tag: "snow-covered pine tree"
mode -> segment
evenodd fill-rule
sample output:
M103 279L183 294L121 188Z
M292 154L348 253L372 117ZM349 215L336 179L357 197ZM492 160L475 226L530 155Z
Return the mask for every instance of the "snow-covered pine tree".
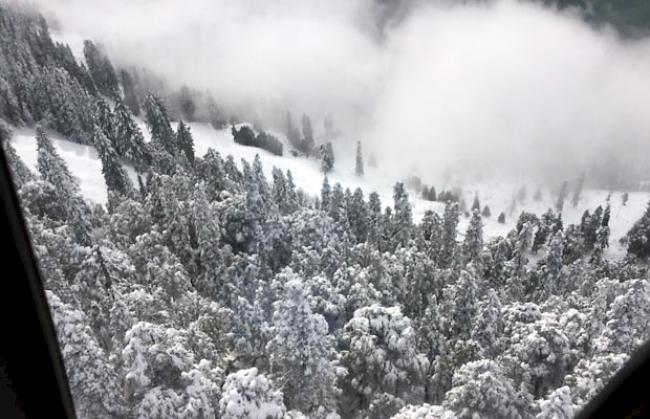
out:
M96 101L95 106L95 124L99 126L106 137L110 140L115 148L116 143L114 123L114 117L113 112L110 107L106 101L100 98Z
M395 234L394 239L395 246L406 246L411 238L413 223L412 209L408 198L408 194L403 183L399 182L395 184L393 189L394 207L393 217L394 229Z
M366 241L368 236L368 225L369 221L368 216L368 206L364 199L362 188L356 188L348 208L348 217L351 229L352 232L358 243L362 243Z
M328 326L323 316L312 312L309 302L311 297L302 280L288 269L280 274L282 295L273 305L273 317L272 338L267 345L267 350L270 355L270 369L277 383L283 388L285 404L289 409L296 409L314 418L323 418L336 410L337 398L339 391L336 385L338 368L334 361L334 349L332 336L328 336Z
M218 152L211 148L210 148L202 159L197 159L196 170L197 176L203 180L206 184L206 193L209 201L213 201L218 199L221 192L227 189L231 189L233 185L229 180L227 174L224 160Z
M446 267L452 266L456 257L456 249L457 245L456 240L458 221L459 223L460 209L459 204L454 202L448 201L445 207L442 228L442 236L441 240L442 246L438 261L441 266Z
M12 179L18 190L27 182L34 180L35 176L18 155L16 151L9 140L9 133L5 134L3 131L3 126L0 122L0 144L3 148L12 174Z
M272 180L273 178L271 193L273 200L278 207L282 213L287 213L284 206L287 200L286 179L284 174L281 170L276 167L273 167L272 172Z
M160 144L164 150L172 156L177 155L177 145L176 136L171 126L170 119L166 109L161 102L155 95L150 93L146 97L145 101L143 105L146 125L151 133L152 141Z
M297 210L300 204L298 195L291 171L287 169L286 176L286 181L285 185L286 193L286 197L285 208L288 213L292 213Z
M627 250L628 254L643 258L650 256L650 203L649 201L646 211L642 216L632 227L627 234L627 242L628 240Z
M256 367L237 371L229 375L224 384L221 398L219 402L219 416L223 419L280 419L285 417L286 409L282 401L283 396L281 392L273 388L273 383L263 375L258 373Z
M490 360L481 360L465 364L455 373L452 382L452 388L447 394L443 406L456 414L459 419L471 419L479 417L513 419L521 419L529 408L525 404L525 400L518 392L515 383L504 374L500 365Z
M328 143L320 145L321 165L321 171L326 174L332 171L334 167L334 156L332 144L331 142L326 142Z
M79 417L108 418L120 417L126 414L126 404L122 397L122 393L117 372L110 363L108 354L99 345L87 323L84 313L67 304L63 303L56 294L47 291L47 298L51 311L60 349L65 362L64 363L71 392L75 402L75 411Z
M99 127L96 125L93 133L93 142L97 150L102 163L102 173L109 191L115 191L121 194L125 195L129 194L133 190L133 186L126 172L119 162L119 157L112 145L110 141Z
M343 223L347 221L347 209L345 201L345 195L341 185L338 181L334 186L332 190L331 198L329 206L329 214L334 221Z
M327 177L326 175L323 179L321 190L321 211L329 212L331 204L332 195L332 191Z
M94 43L89 40L85 40L83 52L88 69L96 87L100 92L109 97L118 97L119 88L117 76L113 67L109 59L104 55L100 51Z
M37 162L38 170L43 180L51 184L56 192L56 199L60 202L60 206L65 209L65 216L75 234L76 238L81 245L88 246L91 242L90 234L92 229L87 216L88 212L88 207L80 196L78 182L69 171L65 163L56 150L42 127L37 126Z
M471 337L478 345L480 349L480 356L483 358L494 359L501 351L501 337L503 333L503 328L501 312L502 308L497 292L493 289L488 289L486 294L478 304L477 313L471 333Z
M114 141L114 146L116 151L119 155L139 168L143 168L148 167L151 163L151 155L144 141L143 135L140 129L134 121L131 112L124 102L117 100L113 113Z
M463 250L464 258L466 263L472 262L475 263L480 261L480 254L483 248L483 222L478 208L473 210L472 217L466 232L463 244Z
M376 248L379 247L381 239L383 236L383 230L381 206L381 201L377 192L371 192L368 199L368 242Z
M180 120L177 130L176 136L179 150L184 153L184 154L191 166L194 166L195 159L194 142L191 132L190 127Z
M345 380L346 388L346 411L340 412L347 415L368 407L386 397L393 400L392 407L421 401L423 397L423 375L427 362L425 356L417 352L415 332L408 317L404 316L398 307L384 307L373 305L355 311L354 316L344 327L343 339L347 349L343 354L344 366L349 370ZM399 409L392 411L381 412L381 417L389 417ZM380 404L389 408L384 402Z

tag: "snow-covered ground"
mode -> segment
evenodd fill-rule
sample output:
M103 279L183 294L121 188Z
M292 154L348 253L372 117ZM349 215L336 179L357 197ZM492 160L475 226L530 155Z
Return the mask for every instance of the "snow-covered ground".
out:
M49 131L48 136L67 165L72 174L78 179L81 192L85 198L97 203L105 203L107 199L107 188L101 171L102 165L97 152L93 146L83 145L69 141L55 133ZM37 173L37 152L36 135L34 129L15 129L11 142L17 153L29 168ZM137 185L137 174L132 167L125 165L126 170L134 184Z
M271 173L273 167L291 171L297 186L312 195L320 194L323 178L318 160L291 156L286 138L278 133L272 131L285 145L285 155L281 157L256 148L238 145L233 140L230 128L215 130L210 124L192 122L191 127L197 155L202 156L210 148L214 148L224 156L231 154L238 163L243 158L251 161L257 153L261 156L267 180L272 180ZM523 184L510 181L483 181L464 185L450 184L434 184L438 191L451 189L461 186L467 205L471 206L475 194L478 194L482 206L490 206L492 216L484 219L486 239L504 235L512 228L522 210L540 215L554 206L556 198L554 192L542 188L542 199L538 201L532 199L538 185L527 185L527 197L512 209L513 195ZM51 133L53 143L75 176L79 179L81 191L87 199L100 203L106 202L106 187L101 171L101 164L94 147L73 143ZM341 151L339 146L334 172L329 175L330 185L338 182L351 189L361 186L366 196L373 191L378 191L384 206L392 205L392 189L395 182L401 180L376 168L366 166L364 178L357 177L354 173L354 149ZM621 197L623 192L614 192L611 196L611 238L608 256L616 259L624 255L625 250L618 242L642 214L649 199L650 194L643 192L630 192L627 204L623 207ZM580 202L575 209L567 199L563 214L564 225L579 222L585 209L593 210L599 205L605 206L609 191L586 189ZM20 129L15 131L12 142L17 152L29 167L36 170L36 144L34 130ZM421 219L425 211L431 209L441 214L445 206L441 203L422 200L416 192L411 189L410 194L415 220ZM138 124L142 130L147 142L151 139L144 122L140 120ZM461 236L469 221L466 217L461 217L459 229ZM503 211L506 215L506 224L496 222L498 214ZM132 168L126 167L134 182L137 176Z

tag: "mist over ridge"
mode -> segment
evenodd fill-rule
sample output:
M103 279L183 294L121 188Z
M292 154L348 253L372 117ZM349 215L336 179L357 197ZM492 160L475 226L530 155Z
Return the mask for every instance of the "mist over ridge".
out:
M254 116L268 125L282 128L286 108L298 116L304 111L313 117L318 135L324 116L330 113L351 144L359 140L392 172L399 176L415 173L426 179L437 179L450 172L455 176L489 174L548 179L551 183L586 172L591 181L600 185L631 184L650 177L644 158L650 150L650 120L644 115L650 104L650 45L646 39L625 40L607 25L597 29L585 23L573 10L561 11L538 4L505 0L488 3L335 1L328 2L284 0L272 3L250 0L239 2L196 0L179 5L172 1L126 1L36 0L37 7L58 23L57 30L72 37L89 38L102 43L115 63L148 67L175 84L209 89L226 108Z

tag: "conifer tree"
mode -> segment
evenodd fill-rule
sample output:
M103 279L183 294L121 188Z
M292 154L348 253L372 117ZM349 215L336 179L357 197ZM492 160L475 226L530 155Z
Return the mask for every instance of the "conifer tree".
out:
M347 209L345 203L345 197L344 192L341 185L337 182L332 190L331 198L329 206L329 215L334 221L341 222L347 221Z
M243 181L243 176L239 169L238 169L236 164L232 155L228 155L225 160L223 167L226 174L229 179L236 185L241 186Z
M124 94L124 103L129 109L132 114L136 115L140 115L140 105L133 80L130 74L125 70L120 70L120 77Z
M477 343L480 348L480 355L484 358L494 358L500 353L503 328L501 312L502 308L497 292L493 289L488 289L487 293L478 305L477 315L471 333L471 338Z
M328 173L332 171L334 167L334 155L332 146L331 142L326 143L320 146L321 159L321 171L324 173Z
M256 154L253 160L253 164L252 168L254 177L256 182L257 182L260 193L265 203L270 203L271 197L268 183L264 174L261 159L259 155L260 154Z
M274 201L284 214L287 212L282 209L287 200L286 179L283 172L279 168L274 167L272 171L272 176L273 180L272 189L271 193Z
M479 261L480 254L483 247L483 224L480 213L478 209L474 209L473 214L466 232L463 245L463 250L466 262L475 262Z
M332 192L327 176L325 176L323 180L321 191L321 210L325 212L329 212L332 198L331 196Z
M184 124L183 121L180 121L178 127L176 137L177 135L177 139L179 150L183 152L188 161L189 161L190 165L194 166L195 158L194 145L194 141L191 134L190 127Z
M144 106L145 121L152 137L152 141L160 144L166 152L173 156L177 155L176 137L171 126L169 117L167 111L158 98L151 93L145 98Z
M272 338L267 345L267 350L270 354L270 369L284 390L285 404L289 409L296 409L311 416L324 417L336 409L336 398L339 392L336 386L337 368L333 360L333 339L328 334L328 326L323 316L312 312L309 302L310 297L303 282L291 270L281 273L282 295L274 304Z
M644 259L650 256L650 204L649 202L645 212L642 216L632 227L627 234L627 242L628 240L627 250L628 254L634 255Z
M292 174L290 170L287 170L285 187L286 191L286 202L285 206L288 213L292 213L298 209L299 205L299 201L298 196Z
M356 188L351 200L348 210L348 216L352 232L358 243L366 242L368 235L368 208L363 195L361 188Z
M356 155L355 172L357 176L363 176L364 174L364 168L362 151L361 147L361 143L359 140L357 143Z
M37 126L37 154L38 170L44 180L54 186L57 198L65 210L65 215L71 226L79 243L85 246L90 245L91 240L90 235L91 227L87 217L88 209L79 194L79 187L77 181L70 173L65 163L52 144L42 127Z
M519 393L514 382L503 374L502 367L492 360L482 360L464 364L453 376L452 389L448 392L443 406L453 411L459 419L466 419L484 417L490 417L508 419L520 419L527 406L522 402L523 397Z
M491 211L489 206L487 205L485 205L481 213L481 214L484 218L488 218L491 217Z
M133 163L140 168L148 167L151 163L151 155L145 143L142 132L133 119L131 112L124 102L117 100L113 115L114 119L113 123L114 131L114 147L116 152L122 157Z
M109 360L108 354L100 347L92 331L87 325L84 313L61 301L58 296L48 291L47 298L51 311L61 353L65 361L64 365L66 369L68 382L75 402L75 409L78 417L95 417L102 418L117 417L125 415L125 402L121 397L122 393L119 386L118 377Z
M12 174L12 179L16 186L17 191L26 183L34 179L34 175L18 155L8 138L8 133L6 140L3 133L3 127L0 120L0 144L3 148Z
M393 189L394 207L393 217L395 236L395 244L398 245L406 246L411 237L411 233L413 225L412 209L408 199L408 194L403 183L399 182L395 184Z
M546 299L551 295L560 295L564 285L561 282L561 272L563 264L564 242L563 232L559 231L552 237L549 245L549 249L545 263L546 267L545 272L546 274L541 285L543 294Z
M258 373L257 367L237 371L228 375L225 381L221 398L219 402L220 409L219 417L223 419L246 419L250 418L279 419L286 417L286 409L282 401L283 396L281 392L273 388L273 384L263 375Z
M95 119L97 124L107 138L112 142L115 148L115 138L114 117L113 113L108 104L104 100L100 98L96 103Z
M428 194L428 200L432 201L436 201L437 199L435 186L431 186L429 189Z
M108 190L112 190L123 194L127 194L131 192L133 188L129 178L119 161L119 157L108 138L104 134L102 130L96 125L93 134L93 142L98 151L102 164L102 171Z
M456 255L456 241L457 229L460 213L460 208L458 203L447 202L445 209L443 218L442 243L441 253L439 257L439 263L445 267L450 267L454 262Z
M478 194L475 194L474 200L471 208L473 213L476 210L480 211L481 209L480 200L479 202Z
M383 236L381 202L377 192L373 192L369 194L368 203L368 213L369 217L368 222L368 242L377 247L379 247L381 237Z
M111 63L107 57L102 54L92 41L88 40L84 40L84 56L91 76L98 90L105 95L111 97L117 97L119 89L117 76Z
M343 339L347 349L342 360L348 371L346 383L351 391L346 394L350 403L346 407L352 412L368 407L373 403L373 399L384 394L388 397L400 399L407 403L423 398L423 375L426 364L426 358L417 352L416 337L409 318L403 315L398 307L384 307L373 305L356 310L353 317L344 327ZM388 417L398 409L393 412L383 412L383 417Z

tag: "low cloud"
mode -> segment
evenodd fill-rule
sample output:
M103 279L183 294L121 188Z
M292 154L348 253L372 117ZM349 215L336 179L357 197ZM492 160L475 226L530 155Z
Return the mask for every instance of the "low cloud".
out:
M71 38L91 38L104 44L113 60L122 65L145 65L175 83L210 89L220 102L232 108L250 107L271 125L279 121L285 108L308 113L318 122L330 112L349 140L363 140L366 150L374 150L380 163L399 175L414 172L432 182L448 172L471 175L493 173L556 181L585 172L594 181L615 183L620 176L635 180L649 176L646 161L650 148L650 44L645 40L624 40L607 28L595 30L571 12L562 13L536 4L506 0L480 3L358 1L242 0L130 1L36 0L37 7L60 23L60 29Z

